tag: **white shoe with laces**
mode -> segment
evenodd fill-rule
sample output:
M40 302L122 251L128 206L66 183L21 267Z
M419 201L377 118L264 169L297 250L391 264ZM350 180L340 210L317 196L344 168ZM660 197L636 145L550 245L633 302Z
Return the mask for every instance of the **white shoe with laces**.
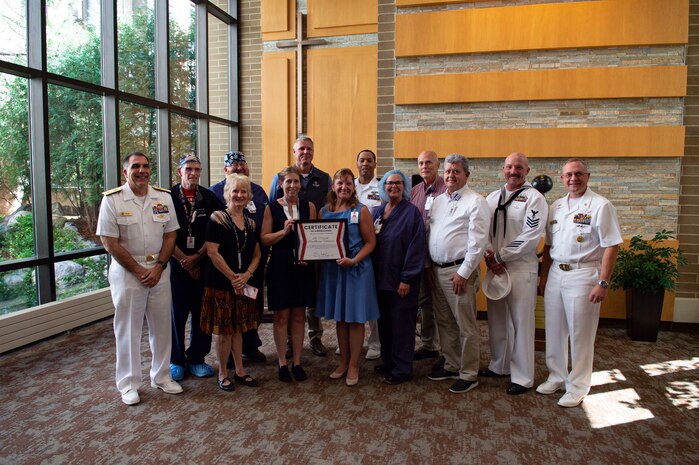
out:
M381 355L380 351L377 350L370 347L367 351L365 358L368 360L374 360L379 359Z
M560 399L558 402L558 406L569 408L576 407L581 404L586 395L577 394L570 392L566 392Z
M162 390L166 393L171 394L178 394L184 392L180 384L170 379L165 381L161 383L152 382L151 385L153 388L157 388Z

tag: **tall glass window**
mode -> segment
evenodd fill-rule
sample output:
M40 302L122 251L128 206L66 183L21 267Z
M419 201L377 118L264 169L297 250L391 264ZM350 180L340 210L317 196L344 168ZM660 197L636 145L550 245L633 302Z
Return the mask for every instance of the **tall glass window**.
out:
M46 30L47 42L46 47L47 53L48 71L95 84L100 84L100 63L101 59L100 50L100 2L86 2L82 0L46 0Z
M9 62L21 65L27 65L27 5L26 0L4 0L2 4L2 12L0 15L0 59Z
M196 105L196 70L197 64L195 58L195 6L188 0L169 0L169 33L170 55L169 65L170 71L170 101L176 105L193 109Z
M183 153L194 152L208 162L213 149L217 163L214 179L222 176L220 157L237 143L238 116L228 109L237 107L237 89L230 89L230 77L238 74L235 51L228 48L229 39L237 34L237 20L230 15L229 0L120 0L116 2L85 0L2 0L0 18L0 315L106 287L109 258L95 233L103 191L124 183L120 159L132 151L143 151L152 161L152 184L168 185L175 180L177 162ZM199 97L212 105L196 105ZM197 79L207 79L199 86Z
M135 8L131 2L117 2L118 34L118 77L120 90L150 98L155 98L155 15L154 0L141 1L139 6Z
M120 136L119 145L122 158L133 152L138 151L147 155L150 160L151 170L151 184L158 184L157 174L158 160L156 151L157 129L157 116L156 109L151 107L125 102L121 102L119 106L119 116ZM119 171L121 174L121 162L119 162ZM122 175L121 182L124 181Z

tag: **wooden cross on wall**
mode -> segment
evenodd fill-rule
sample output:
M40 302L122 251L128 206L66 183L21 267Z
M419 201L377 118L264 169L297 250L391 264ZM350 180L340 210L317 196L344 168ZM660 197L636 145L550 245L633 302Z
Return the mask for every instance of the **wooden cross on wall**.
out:
M275 44L279 48L296 48L297 70L297 131L300 135L304 133L303 120L303 112L304 108L303 101L303 46L314 45L322 45L327 43L325 39L303 39L303 20L304 16L302 12L297 12L296 38L292 40L279 41Z

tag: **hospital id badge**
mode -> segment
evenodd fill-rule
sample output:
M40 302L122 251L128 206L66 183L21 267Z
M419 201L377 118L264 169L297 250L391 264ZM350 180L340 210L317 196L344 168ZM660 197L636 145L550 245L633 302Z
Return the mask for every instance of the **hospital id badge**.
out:
M424 209L426 210L430 210L434 199L434 197L430 196L426 198L425 203Z
M252 214L256 213L256 208L254 203L251 199L246 207L247 210Z
M195 246L195 238L192 236L188 236L186 242L186 247L189 249L193 249Z
M357 224L359 221L359 212L356 210L355 210L351 212L350 217L350 223L355 224Z

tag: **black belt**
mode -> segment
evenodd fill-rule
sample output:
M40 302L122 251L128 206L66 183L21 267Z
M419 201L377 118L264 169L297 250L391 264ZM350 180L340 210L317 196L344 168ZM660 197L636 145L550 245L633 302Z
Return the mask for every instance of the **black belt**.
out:
M464 261L464 259L460 259L452 262L447 262L439 264L440 263L435 263L436 266L440 268L445 268L462 264Z

